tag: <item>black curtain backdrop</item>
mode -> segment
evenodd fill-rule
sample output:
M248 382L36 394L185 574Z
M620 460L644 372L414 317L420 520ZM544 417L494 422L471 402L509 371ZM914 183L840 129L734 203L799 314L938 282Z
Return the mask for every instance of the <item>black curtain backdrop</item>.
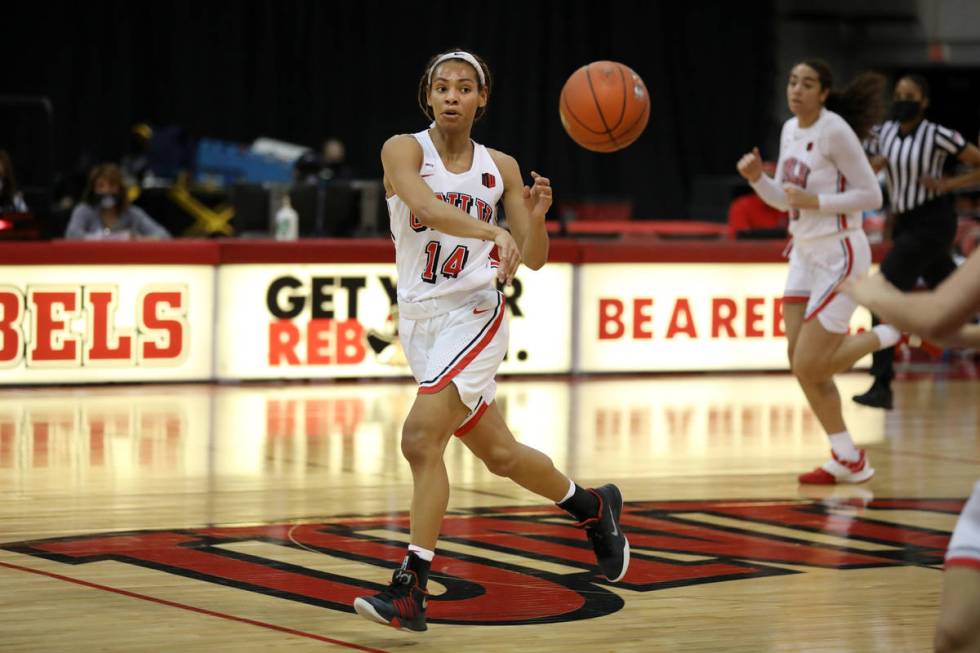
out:
M738 156L765 137L772 119L769 103L776 72L773 10L770 2L587 1L583 0L474 2L433 0L423 3L299 0L210 2L180 0L150 3L129 0L116 2L17 3L9 7L0 52L7 63L5 94L49 96L55 109L55 168L66 172L87 152L94 159L118 159L127 149L131 124L180 125L192 136L248 142L261 135L318 147L327 136L339 136L347 145L349 161L361 177L380 177L379 149L387 136L419 130L426 124L416 105L416 86L427 58L437 52L459 46L481 54L488 62L496 80L487 115L475 128L474 138L517 157L527 178L530 168L552 177L557 198L632 197L638 218L685 219L693 176L732 173ZM578 147L563 133L558 114L558 96L565 79L579 66L603 58L627 63L645 80L653 103L648 129L633 146L616 154L593 154Z

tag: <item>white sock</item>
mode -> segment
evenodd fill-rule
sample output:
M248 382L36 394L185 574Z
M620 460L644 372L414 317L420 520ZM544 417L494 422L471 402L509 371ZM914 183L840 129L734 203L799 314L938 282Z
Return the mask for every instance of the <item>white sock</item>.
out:
M860 458L860 454L853 441L848 431L828 435L832 449L837 455L841 459L845 461L856 461Z
M871 327L878 339L880 344L878 349L881 350L895 346L899 341L901 337L901 332L891 325L887 324L881 324Z
M408 547L409 552L415 553L419 558L428 562L432 561L434 557L434 551L428 550L413 544L410 544Z
M566 494L561 500L556 502L556 504L560 504L568 500L574 495L576 487L574 481L569 480L570 484L569 489Z

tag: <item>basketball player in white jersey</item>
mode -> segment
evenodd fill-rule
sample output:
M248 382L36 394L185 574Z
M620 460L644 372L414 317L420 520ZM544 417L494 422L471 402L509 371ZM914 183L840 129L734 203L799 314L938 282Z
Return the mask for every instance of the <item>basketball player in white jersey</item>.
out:
M893 286L880 274L844 284L841 291L901 329L921 335L946 346L980 348L980 325L968 324L980 311L980 250L975 250L963 265L931 292L903 293ZM935 650L944 653L956 651L980 651L980 481L978 481L961 513L946 551L942 606L935 636Z
M398 276L399 336L420 390L402 429L402 451L412 468L411 535L407 555L385 591L355 600L355 612L381 624L426 631L427 581L450 491L443 453L454 433L493 472L557 503L580 522L593 546L601 572L611 581L619 581L627 571L630 547L618 524L623 501L616 485L585 490L556 470L548 456L517 442L496 408L494 377L508 346L508 316L504 297L496 288L495 281L511 282L521 261L534 270L545 264L549 245L544 219L553 197L548 179L532 172L533 186L525 186L515 159L470 140L472 124L485 110L491 89L490 72L483 61L468 52L452 51L432 58L419 84L419 103L433 124L422 132L391 137L381 149ZM513 235L497 225L497 204L502 200Z
M879 208L883 198L876 178L859 141L879 118L884 79L869 72L860 76L842 93L833 93L830 69L821 61L807 61L792 68L786 93L792 117L783 126L775 179L764 175L758 148L739 159L737 169L766 203L780 210L790 210L791 251L783 307L791 368L831 443L831 458L817 469L799 476L799 482L816 484L857 483L870 479L874 473L865 451L857 449L844 423L839 394L832 375L847 370L865 354L896 344L901 334L891 325L879 325L864 334L848 335L850 319L857 304L837 290L845 279L866 274L871 262L870 247L861 226L862 211ZM847 109L843 116L831 110L827 104Z

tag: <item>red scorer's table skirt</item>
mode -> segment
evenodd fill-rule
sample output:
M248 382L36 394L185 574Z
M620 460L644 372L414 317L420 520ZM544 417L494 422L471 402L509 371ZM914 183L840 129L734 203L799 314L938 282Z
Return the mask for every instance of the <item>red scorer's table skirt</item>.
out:
M390 239L307 239L290 242L263 240L189 240L118 242L55 241L47 242L0 242L0 265L121 265L146 264L201 265L283 263L394 263L394 248ZM725 263L784 262L785 241L671 240L634 236L626 236L615 240L587 240L551 238L549 261L573 263L686 262ZM873 261L880 261L887 249L883 244L872 247Z

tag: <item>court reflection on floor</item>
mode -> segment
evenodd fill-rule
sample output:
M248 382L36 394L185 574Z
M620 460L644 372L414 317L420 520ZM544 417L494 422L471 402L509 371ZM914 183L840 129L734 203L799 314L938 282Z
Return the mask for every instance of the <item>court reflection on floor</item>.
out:
M5 469L19 472L19 479L42 483L46 480L62 485L73 480L84 483L88 474L107 474L122 478L148 474L201 474L207 472L207 459L201 454L207 451L209 408L208 395L185 390L120 388L116 390L50 389L32 392L0 393L0 475Z
M344 474L409 481L410 473L399 452L400 427L416 392L409 383L348 383L316 385L152 386L52 389L0 393L0 473L23 483L80 483L100 475L122 480L164 476L193 478L208 475L240 477ZM545 380L503 381L497 403L518 439L549 454L558 466L576 475L614 477L784 471L785 462L824 455L826 446L821 430L792 379L784 376L580 380L576 382ZM470 483L492 478L462 445L453 442L446 453L454 483ZM847 408L849 424L859 443L872 443L884 438L885 420L881 412Z

